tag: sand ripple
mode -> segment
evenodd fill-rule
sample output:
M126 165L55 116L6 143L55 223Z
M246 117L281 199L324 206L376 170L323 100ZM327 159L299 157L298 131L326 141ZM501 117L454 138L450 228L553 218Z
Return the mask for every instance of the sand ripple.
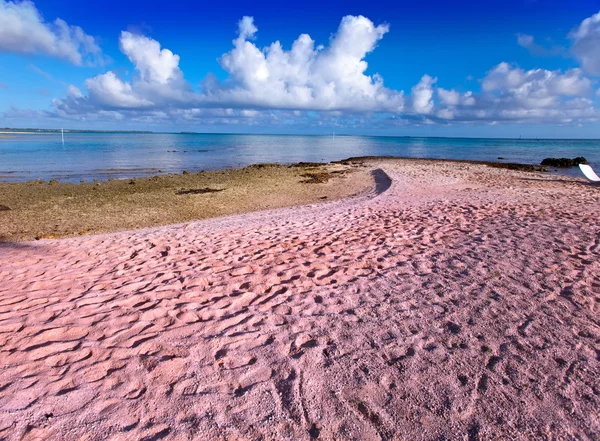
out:
M499 170L474 165L405 161L376 162L393 180L386 192L339 202L253 214L135 232L35 243L3 245L0 251L0 440L305 439L428 439L597 439L600 435L600 321L600 279L599 190L577 180ZM581 204L593 207L581 214Z

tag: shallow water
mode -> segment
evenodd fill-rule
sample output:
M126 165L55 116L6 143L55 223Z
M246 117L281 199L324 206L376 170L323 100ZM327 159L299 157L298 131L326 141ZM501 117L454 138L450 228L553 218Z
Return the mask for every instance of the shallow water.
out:
M289 163L302 161L315 162L338 160L353 156L398 156L405 157L497 161L500 156L507 162L538 164L546 157L586 157L594 167L600 168L600 140L524 140L502 139L330 136L262 135L100 133L65 133L65 144L61 143L60 134L36 134L4 135L0 139L0 182L39 179L77 182L81 180L140 177L164 173L179 173L184 170L193 171L245 166L250 164L270 162ZM579 170L575 168L555 172L580 177Z

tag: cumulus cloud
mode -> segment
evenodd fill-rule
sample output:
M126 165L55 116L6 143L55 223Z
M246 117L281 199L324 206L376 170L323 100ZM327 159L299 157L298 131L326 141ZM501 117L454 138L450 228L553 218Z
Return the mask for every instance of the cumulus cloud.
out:
M101 50L93 36L87 35L79 26L70 26L63 20L58 18L51 23L45 21L33 2L27 0L19 2L0 0L0 52L9 52L21 54L42 54L64 59L76 65L97 63L102 61Z
M185 81L182 73L178 66L180 56L173 54L169 49L162 49L157 41L144 36L122 31L119 42L122 51L129 59L135 67L136 74L131 82L127 82L119 78L115 72L111 71L86 80L85 85L88 95L84 96L79 89L71 85L66 99L53 101L53 104L62 115L76 115L81 112L88 112L98 110L139 109L157 108L161 106L178 105L186 105L193 100L190 87Z
M424 75L421 79L419 83L412 88L411 93L412 110L418 114L430 114L433 110L435 105L432 99L434 94L433 86L437 82L437 78L433 78L428 75Z
M160 45L157 41L141 35L136 35L129 32L123 31L120 38L120 46L121 50L135 66L139 72L141 81L149 83L167 84L171 81L179 81L183 76L178 66L180 57L167 49L161 49Z
M441 102L448 106L457 106L460 102L460 95L457 91L453 90L446 90L442 88L438 88L437 92Z
M472 91L468 91L464 93L461 93L453 89L449 90L440 87L436 90L439 101L436 110L436 116L442 120L454 120L459 109L468 109L476 104L476 99Z
M238 36L233 42L234 48L220 58L220 64L230 77L222 84L213 76L208 76L203 83L201 92L196 94L185 80L179 66L179 56L160 46L159 42L144 36L122 31L120 38L120 48L135 67L136 75L131 82L124 82L112 71L87 80L85 84L89 94L86 99L68 97L64 100L54 102L58 107L74 111L78 105L118 108L158 108L175 106L181 108L207 107L238 108L246 110L267 109L292 110L351 111L400 112L404 107L404 93L385 88L381 76L365 74L368 65L364 59L389 29L387 25L376 25L365 17L348 16L343 18L337 31L331 38L328 47L317 46L308 34L301 34L287 51L278 40L262 50L252 41L258 30L252 17L245 17L238 23Z
M121 80L112 72L108 73L86 80L85 84L88 91L90 99L94 102L108 107L121 108L132 108L145 107L153 104L144 98L136 96L133 91L132 86L128 83ZM72 93L72 89L70 97L81 98Z
M368 66L365 58L389 30L387 24L376 25L365 16L346 16L342 20L337 31L331 38L328 47L316 46L309 34L302 34L293 43L290 50L285 50L278 40L262 50L251 41L258 30L251 17L244 17L239 23L238 37L233 42L234 48L220 58L221 67L230 75L227 84L206 91L207 99L228 102L233 105L287 109L376 111L401 111L404 105L402 93L385 88L381 77L376 74L371 76L365 73Z
M591 87L591 81L585 77L580 69L570 69L563 74L561 71L550 71L543 69L536 69L525 71L517 67L510 66L508 63L501 63L488 72L482 83L482 90L488 92L509 90L515 95L533 97L544 99L556 96L578 96L588 93Z
M525 70L507 63L500 63L489 71L482 80L482 92L477 94L468 91L462 95L455 91L437 90L440 101L436 109L436 116L442 119L493 121L499 122L506 121L522 122L531 121L552 121L562 123L591 119L596 120L599 116L590 98L592 94L592 82L585 77L580 69L573 69L563 72L558 70L552 71L541 69Z
M587 18L569 35L573 42L571 50L576 59L580 62L583 69L591 75L600 76L600 11L596 14Z
M449 89L438 86L438 78L425 74L405 97L404 92L387 88L378 74L367 74L367 63L365 59L389 30L386 24L377 25L363 16L348 16L343 18L337 30L331 37L327 46L319 45L307 34L301 34L287 50L277 41L262 49L256 44L258 28L251 17L244 17L238 24L238 35L233 41L233 47L218 60L228 76L224 82L209 74L196 92L185 79L179 65L180 57L151 38L129 32L121 32L119 47L135 67L133 77L127 82L113 71L85 80L85 92L71 85L64 99L54 100L52 113L56 116L91 120L99 118L149 122L177 121L228 124L296 124L336 126L340 124L355 127L388 120L410 123L515 122L579 123L600 120L593 101L595 92L592 81L584 75L583 69L557 70L534 69L528 70L503 62L490 69L478 82L480 91ZM534 43L526 39L522 44Z

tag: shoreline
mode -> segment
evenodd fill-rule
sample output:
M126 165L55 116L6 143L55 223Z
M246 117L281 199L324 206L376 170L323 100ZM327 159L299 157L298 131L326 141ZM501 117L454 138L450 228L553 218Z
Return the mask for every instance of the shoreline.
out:
M125 179L82 183L33 181L17 183L0 183L0 243L48 239L114 232L161 226L277 208L289 207L339 199L364 193L373 186L373 179L365 167L334 164L300 163L288 166L273 164L256 164L248 167L191 173L157 175L145 178Z
M397 160L410 161L429 162L433 163L440 162L456 163L461 164L484 165L496 168L501 168L511 170L529 172L540 172L549 173L550 171L549 167L533 164L529 164L510 162L486 161L463 159L450 159L428 158L418 158L398 156L359 156L357 157L352 157L341 160L330 162L335 164L337 163L342 164L346 163L371 161L386 160Z
M369 173L377 164L388 161L408 164L455 165L469 165L492 169L551 176L546 167L521 164L465 160L448 160L366 156L348 158L327 163L303 162L288 164L256 164L246 167L174 174L163 174L140 178L77 183L52 181L0 182L0 225L0 242L15 242L117 232L162 226L264 210L296 206L341 199L367 192L374 184ZM232 190L237 198L231 202Z
M433 162L448 162L452 163L486 165L492 167L531 172L542 172L560 176L578 177L573 171L578 167L571 167L561 168L535 164L512 162L502 158L492 161L469 159L423 158L403 156L384 156L354 156L337 160L313 162L302 161L296 162L276 162L254 163L246 165L230 165L199 169L191 168L177 172L162 172L159 167L145 168L119 168L103 170L96 176L73 173L69 174L59 174L59 171L55 171L52 179L34 179L2 180L2 179L22 172L11 170L0 170L0 185L7 184L16 184L36 182L46 183L51 181L55 181L64 184L83 184L93 182L105 182L117 180L140 179L145 179L163 176L176 176L180 173L202 173L235 170L257 166L271 166L294 167L305 165L321 166L353 162L385 160L426 161ZM137 172L151 169L151 173L131 176L121 176L128 171Z
M492 167L531 172L545 172L565 176L572 176L568 174L564 174L560 172L569 170L533 164L510 162L461 159L429 158L420 158L400 156L358 156L338 160L317 162L307 162L303 161L287 163L281 162L254 163L244 166L225 166L207 169L197 169L181 170L181 173L207 173L241 169L259 166L292 167L312 166L316 167L354 162L359 162L383 160L394 160L417 161L442 162L485 165ZM54 181L61 184L84 184L92 182L106 182L118 180L145 179L167 176L176 176L180 174L171 172L163 173L157 168L152 168L147 170L159 171L150 174L131 177L110 177L110 172L125 172L132 169L107 169L104 178L88 177L86 181L78 173L51 179L33 179L13 181L0 181L0 185L9 184L36 183L46 183ZM16 171L0 171L0 176L20 173ZM76 179L80 178L79 182L63 179ZM138 171L143 169L133 169Z

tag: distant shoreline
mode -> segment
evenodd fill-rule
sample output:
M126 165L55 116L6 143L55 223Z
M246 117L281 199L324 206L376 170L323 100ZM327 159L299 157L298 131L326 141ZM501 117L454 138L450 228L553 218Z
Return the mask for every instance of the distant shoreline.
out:
M61 129L49 129L45 130L39 129L26 129L20 130L14 129L4 129L0 131L0 134L20 135L23 134L37 134L41 135L48 134L61 134ZM65 129L62 130L65 134L70 133L76 133L81 134L85 133L94 134L155 134L155 132L147 131L105 131L83 130L79 130Z
M399 156L357 156L334 161L308 162L302 161L287 163L281 162L256 163L245 166L227 166L204 169L190 169L177 172L162 172L156 169L146 169L148 174L121 177L118 173L127 171L136 172L142 169L122 169L102 170L104 174L100 173L95 177L82 178L79 183L118 181L136 179L145 179L169 176L176 176L180 173L207 173L237 170L246 168L271 166L276 167L300 167L305 166L322 167L339 164L344 165L351 163L359 163L367 161L392 160L436 162L444 162L479 165L484 165L494 168L499 168L517 171L547 173L560 170L545 166L512 162L471 160L465 159L423 158L418 158ZM47 179L3 180L9 176L20 172L6 170L0 170L0 185L37 182L42 183L53 181L60 183L79 184L71 179L81 176L77 174L65 175L61 178ZM110 177L110 171L114 172L114 177Z
M204 136L283 136L296 137L300 136L305 137L331 137L332 133L271 133L217 132L175 131L174 132L160 131L130 130L102 130L80 129L63 129L65 134L69 133L86 134L138 134L161 135L181 135ZM438 139L461 140L492 140L515 141L529 142L546 141L600 141L600 138L555 138L533 137L497 137L455 136L428 136L406 135L386 135L335 133L335 137L348 137L381 138L392 139L396 138L407 139ZM44 129L26 128L22 129L14 128L0 128L0 134L8 134L12 135L27 134L53 134L60 133L62 129Z

